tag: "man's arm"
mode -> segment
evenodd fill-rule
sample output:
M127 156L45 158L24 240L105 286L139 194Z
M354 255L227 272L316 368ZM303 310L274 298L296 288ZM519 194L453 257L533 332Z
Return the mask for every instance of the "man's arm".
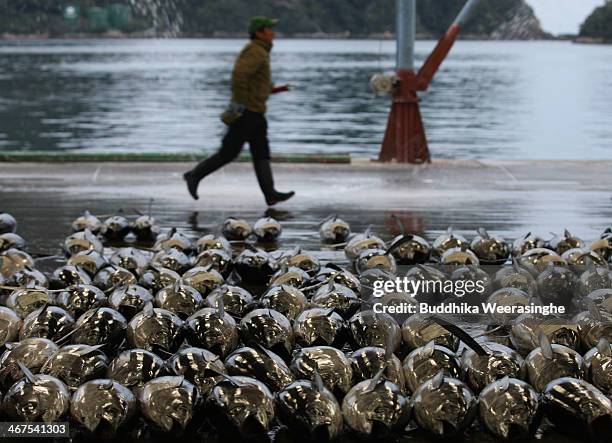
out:
M241 53L236 62L232 77L232 85L233 101L237 103L245 105L248 102L250 93L249 90L249 78L260 68L264 61L265 57L256 47L249 47Z

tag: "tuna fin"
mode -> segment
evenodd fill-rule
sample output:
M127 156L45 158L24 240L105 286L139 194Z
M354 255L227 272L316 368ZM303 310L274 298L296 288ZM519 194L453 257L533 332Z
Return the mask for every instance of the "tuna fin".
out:
M389 328L387 336L387 342L385 348L385 362L389 362L393 356L395 346L396 337L397 333L395 329L391 328Z
M144 316L148 317L152 317L154 314L154 310L153 305L150 301L148 302L147 302L143 308L142 313L143 311Z
M508 390L509 386L509 378L508 376L504 376L500 381L500 387L502 392L506 392Z
M88 431L93 433L97 428L99 426L101 419L95 416L96 415L86 413L83 417L83 422L84 426L88 429Z
M222 294L217 300L217 304L218 314L220 319L224 319L225 315L224 301L224 297Z
M319 392L323 392L325 388L325 386L317 365L314 369L313 376L313 380L316 387Z
M327 290L330 291L330 292L334 290L335 285L335 281L332 277L332 279L330 279L328 283Z
M573 238L572 234L570 233L568 229L565 229L564 232L564 237L568 239Z
M371 381L368 386L367 391L369 392L374 391L377 385L381 382L382 378L387 366L386 362L381 368L375 375L371 380Z
M247 344L253 348L259 351L266 356L271 359L273 359L273 357L271 351L266 348L258 342L254 340L250 340Z
M486 229L482 227L480 227L477 229L477 233L479 234L481 238L485 239L489 239L490 237Z
M603 320L600 310L592 300L588 300L587 304L588 310L590 314L593 318L594 319L599 322L602 322Z
M365 237L368 238L372 235L371 233L373 226L371 225L369 225L365 231L364 234Z
M36 383L36 378L35 376L30 370L27 366L20 361L18 361L17 364L19 368L24 375L25 379L26 378L27 382L32 384Z
M78 355L83 356L85 356L91 353L95 352L99 350L105 346L105 344L97 344L99 345L95 345L87 346L79 351L78 350Z
M612 351L610 348L610 344L606 339L602 337L598 342L596 346L598 352L602 354L607 356L611 356L612 355Z
M435 348L435 344L434 340L430 340L423 348L424 348L424 353L427 357L431 357L433 355Z
M530 237L531 236L531 232L527 232L523 238L524 239L526 239Z
M386 251L385 255L393 254L392 253L399 248L404 244L410 241L415 237L409 233L408 235L404 235L400 238L391 244Z
M440 317L435 315L429 317L436 323L457 337L480 356L485 356L489 354L481 345L464 330L451 322Z
M441 369L431 380L432 386L435 389L439 389L442 385L444 381L445 375L444 377L444 373Z
M554 358L554 354L552 346L547 336L542 332L540 332L539 337L539 342L542 353L543 356L548 359L552 359Z

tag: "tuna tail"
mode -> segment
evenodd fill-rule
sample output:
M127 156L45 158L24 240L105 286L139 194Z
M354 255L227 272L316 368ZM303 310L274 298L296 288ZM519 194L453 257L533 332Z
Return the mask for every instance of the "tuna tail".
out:
M445 376L444 375L444 371L440 370L431 380L432 387L435 389L439 389L442 385L444 381Z
M449 321L438 316L430 316L433 321L457 337L462 341L478 355L481 356L486 356L490 354L471 336L464 330L453 323Z
M551 344L547 336L542 332L540 332L539 337L539 342L542 353L543 356L548 359L553 359L554 355L553 349Z

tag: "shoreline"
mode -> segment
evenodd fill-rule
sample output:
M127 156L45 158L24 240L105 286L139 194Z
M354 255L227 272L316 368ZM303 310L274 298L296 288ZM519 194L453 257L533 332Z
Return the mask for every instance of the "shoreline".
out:
M80 40L102 40L171 39L179 40L184 39L218 39L222 40L245 39L246 35L239 33L188 34L177 35L160 33L141 32L128 34L117 31L111 31L104 33L81 33L57 35L52 35L47 33L35 34L12 34L8 33L0 34L0 41ZM392 41L396 38L393 33L359 34L341 33L322 33L304 34L299 33L288 35L279 34L277 38L283 40L385 40ZM494 38L485 35L463 34L457 38L461 41L576 41L577 36L541 36L536 38L514 39ZM441 37L432 34L420 33L416 36L416 41L437 40Z

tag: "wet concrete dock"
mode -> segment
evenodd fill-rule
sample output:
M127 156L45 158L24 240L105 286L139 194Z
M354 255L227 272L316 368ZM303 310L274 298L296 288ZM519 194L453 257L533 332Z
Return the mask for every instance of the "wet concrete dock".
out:
M612 221L612 161L482 161L436 160L431 164L422 166L377 163L361 160L346 164L275 164L274 168L277 187L281 190L294 189L297 194L294 199L267 212L282 221L285 230L281 247L300 244L309 249L319 249L317 230L319 221L331 213L336 213L348 220L356 231L364 230L370 223L383 238L389 238L399 232L390 215L399 215L407 229L432 238L450 225L471 238L476 227L482 226L511 240L531 230L548 239L550 232L559 232L565 228L587 239L597 237ZM153 213L164 226L175 226L199 233L215 231L225 217L232 215L254 220L267 211L250 164L242 163L232 164L205 179L200 186L200 201L193 201L187 194L181 174L192 165L182 163L0 163L0 210L11 212L20 220L23 235L44 250L52 250L68 231L70 222L86 208L97 214L110 214L122 208L129 213L133 207L146 212L149 197L155 198Z

